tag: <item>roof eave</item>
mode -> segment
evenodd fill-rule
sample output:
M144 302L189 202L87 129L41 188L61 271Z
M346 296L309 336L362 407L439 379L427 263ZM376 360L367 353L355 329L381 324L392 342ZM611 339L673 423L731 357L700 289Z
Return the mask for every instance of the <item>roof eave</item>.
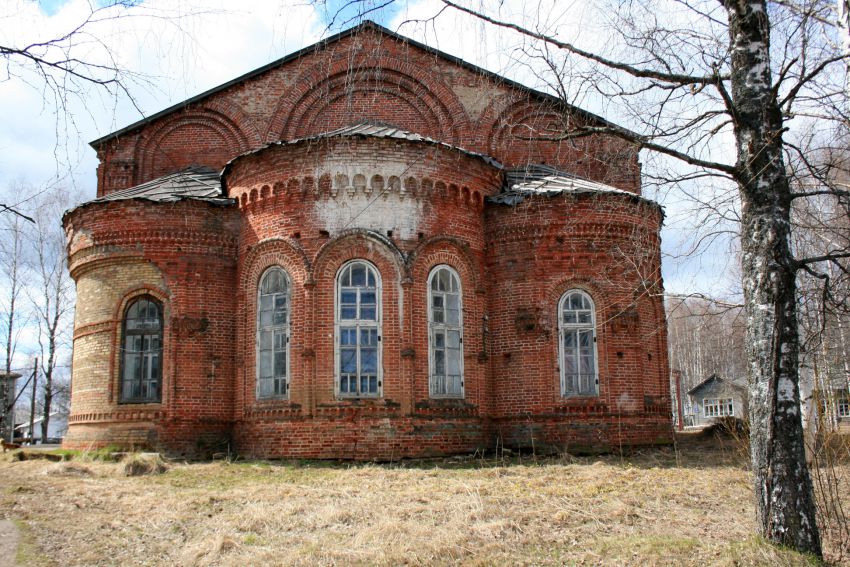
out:
M180 202L191 201L202 202L217 207L224 207L236 205L236 200L228 197L207 197L183 196L170 200L157 200L142 196L136 196L123 199L107 200L92 200L81 204L67 210L63 214L61 220L64 226L67 217L79 211L95 206L101 205L106 206L131 202L142 202L154 205L173 205Z

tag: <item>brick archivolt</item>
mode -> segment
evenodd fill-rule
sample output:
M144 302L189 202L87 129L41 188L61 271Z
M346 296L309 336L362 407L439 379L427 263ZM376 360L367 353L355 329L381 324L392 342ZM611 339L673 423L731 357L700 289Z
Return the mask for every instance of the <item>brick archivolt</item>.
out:
M269 124L267 140L294 139L328 130L327 124L321 124L320 119L338 122L332 127L344 126L352 121L343 116L330 116L326 111L342 99L351 99L362 94L375 95L379 94L398 101L398 108L386 109L392 116L391 122L397 126L415 131L456 145L461 143L462 134L470 131L469 119L464 108L453 91L426 69L420 68L394 57L366 55L354 58L345 57L306 72L297 79L291 89L281 97Z
M208 132L209 139L216 139L226 147L231 155L237 155L259 145L259 135L248 115L233 105L221 103L173 114L145 130L136 145L134 159L136 167L135 183L141 183L175 169L171 163L162 163L170 158L161 149L170 136L194 128L200 128Z

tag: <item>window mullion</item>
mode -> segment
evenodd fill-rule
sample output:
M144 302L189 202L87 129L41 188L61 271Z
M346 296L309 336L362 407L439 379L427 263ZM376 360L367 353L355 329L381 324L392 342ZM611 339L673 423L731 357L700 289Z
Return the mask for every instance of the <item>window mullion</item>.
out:
M359 321L355 325L355 355L356 371L355 375L356 391L357 396L362 396L361 385L362 374L361 367L361 327ZM359 289L358 291L357 312L359 316Z

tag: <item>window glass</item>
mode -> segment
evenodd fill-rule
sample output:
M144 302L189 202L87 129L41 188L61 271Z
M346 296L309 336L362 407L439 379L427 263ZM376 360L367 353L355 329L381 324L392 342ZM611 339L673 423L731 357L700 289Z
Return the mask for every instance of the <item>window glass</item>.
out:
M343 268L338 276L336 297L337 305L337 360L338 386L339 394L344 397L372 397L380 395L380 292L377 273L373 266L365 262L356 261L350 263Z
M430 391L431 397L463 397L462 298L459 278L454 270L447 266L437 266L431 273L428 287L429 327Z
M284 270L278 267L272 267L263 274L259 285L257 305L257 398L280 398L288 396L288 364L290 288L288 276Z
M589 295L579 290L570 290L562 296L559 307L560 362L561 390L563 396L598 396L598 374L594 307Z
M162 330L162 310L160 304L151 297L142 297L135 300L127 307L123 324L122 361L120 397L122 403L154 403L160 401Z

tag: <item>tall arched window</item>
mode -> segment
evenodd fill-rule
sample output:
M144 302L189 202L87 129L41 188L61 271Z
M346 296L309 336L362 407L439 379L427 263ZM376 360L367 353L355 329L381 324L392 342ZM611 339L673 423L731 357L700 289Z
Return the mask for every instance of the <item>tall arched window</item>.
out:
M569 290L562 297L559 304L560 372L561 376L561 391L563 396L594 396L598 394L598 380L594 305L589 295L579 290Z
M123 320L121 386L120 400L124 403L155 403L161 401L162 353L162 338L163 326L161 305L152 297L144 296L132 301L126 309Z
M280 398L288 396L289 355L289 320L290 290L289 279L285 271L278 267L272 267L263 274L258 290L257 309L257 398Z
M453 269L447 266L438 266L431 271L428 284L430 392L431 397L463 397L463 386L462 302L459 276Z
M370 264L363 261L353 261L343 266L338 274L336 284L336 337L337 385L339 397L376 397L381 395L382 384L381 375L381 283L377 270Z

